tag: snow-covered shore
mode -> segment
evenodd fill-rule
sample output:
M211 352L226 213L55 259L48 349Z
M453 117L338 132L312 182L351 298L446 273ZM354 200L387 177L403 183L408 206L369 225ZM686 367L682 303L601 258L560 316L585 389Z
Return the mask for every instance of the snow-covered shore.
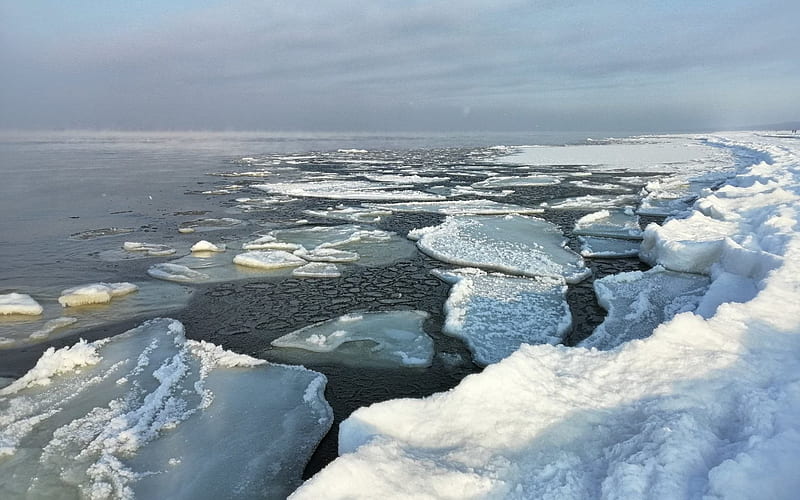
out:
M631 341L609 351L548 345L523 346L511 356L464 380L453 390L423 399L392 400L355 411L340 427L339 458L295 491L295 498L795 498L800 484L800 371L800 140L737 132L708 139L724 148L749 151L770 160L744 167L719 190L704 192L692 211L661 226L649 225L644 234L641 258L671 270L708 274L712 283L694 312L684 312L658 327L650 338Z

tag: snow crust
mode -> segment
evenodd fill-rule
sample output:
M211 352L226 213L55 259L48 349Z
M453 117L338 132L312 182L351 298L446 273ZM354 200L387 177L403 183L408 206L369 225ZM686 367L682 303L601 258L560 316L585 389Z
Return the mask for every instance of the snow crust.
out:
M417 245L425 253L439 260L453 264L481 268L530 277L540 276L563 278L569 283L579 282L590 274L581 257L565 247L566 241L557 226L538 218L516 215L501 216L448 216L442 225L414 230L409 233L409 238L418 238Z
M50 348L26 375L0 390L0 474L4 479L0 487L2 498L169 498L284 497L299 484L304 464L332 423L332 411L323 398L325 376L297 367L285 367L230 352L208 343L186 340L181 323L159 318L116 337L90 343L85 341L57 350Z
M710 271L711 286L701 298L698 312L709 298L704 314L683 312L655 328L651 336L604 350L545 345L524 345L509 357L464 380L453 390L425 398L388 401L357 410L340 425L339 458L297 490L291 498L554 498L795 498L800 487L800 422L800 313L800 235L796 229L800 223L800 143L746 132L708 139L733 151L753 152L769 158L766 162L743 166L717 196L724 204L706 196L695 203L695 214L646 231L645 240L653 242L651 254L654 261ZM700 228L709 221L711 231L724 233L722 251L698 252L683 235L698 235L701 246L717 239L705 237ZM565 165L577 163L565 155L570 148L563 148ZM687 266L696 258L703 260L701 265ZM743 292L737 283L751 284Z
M0 315L32 315L34 316L42 314L43 310L42 306L29 295L13 292L6 294L0 294Z
M96 283L70 288L63 291L57 301L64 307L73 307L91 304L102 304L109 303L114 298L129 294L138 291L138 286L134 284L126 282L118 283Z

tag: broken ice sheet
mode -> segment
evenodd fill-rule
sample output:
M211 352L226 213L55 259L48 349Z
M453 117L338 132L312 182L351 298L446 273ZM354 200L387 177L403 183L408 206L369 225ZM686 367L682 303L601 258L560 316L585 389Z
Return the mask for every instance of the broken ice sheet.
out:
M572 326L572 316L565 297L567 287L561 279L513 277L497 273L488 274L477 269L461 269L453 271L434 271L437 276L453 285L445 305L446 319L442 331L447 334L462 339L473 353L475 362L486 365L498 362L517 350L523 344L555 344L560 342Z
M639 225L639 219L632 209L621 210L617 209L610 210L601 210L582 217L576 221L573 231L574 234L611 238L634 239L642 239L642 232Z
M659 265L645 272L636 271L612 275L595 281L594 286L599 304L608 311L607 317L590 336L578 345L585 347L594 347L605 350L612 349L625 342L650 336L657 326L672 319L676 314L695 310L709 287L710 282L709 278L699 275L669 271Z
M398 212L412 212L435 213L447 215L460 215L464 214L483 215L512 214L510 213L525 214L541 213L545 210L538 208L525 207L520 205L501 203L490 200L480 199L476 200L458 200L430 202L420 202L377 204L365 204L368 206Z
M189 499L241 497L283 498L299 485L304 465L332 423L332 410L322 396L327 381L323 375L298 367L279 366L227 351L213 344L185 339L183 326L175 320L158 318L118 336L90 343L82 341L71 347L46 351L35 368L0 392L0 474L4 479L0 489L2 498L184 498Z
M378 312L351 313L334 319L308 326L272 341L274 347L300 349L315 353L314 355L294 356L290 352L277 354L283 358L284 355L303 360L309 363L331 361L358 366L397 366L422 367L430 366L434 352L432 339L423 331L423 324L429 316L425 311L388 311Z
M584 257L591 258L617 258L636 257L640 251L641 243L637 240L608 238L588 236L579 236L579 240L581 244L580 254Z

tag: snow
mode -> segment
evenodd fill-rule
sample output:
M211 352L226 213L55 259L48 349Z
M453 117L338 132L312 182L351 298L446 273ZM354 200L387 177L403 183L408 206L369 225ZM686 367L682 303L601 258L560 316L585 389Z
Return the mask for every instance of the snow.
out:
M283 348L292 348L319 353L334 353L332 357L316 359L329 359L353 365L364 365L424 367L430 366L434 353L432 340L421 327L430 314L423 311L387 311L385 312L353 313L327 321L308 326L272 341L273 346Z
M262 269L277 269L289 267L295 267L306 264L305 260L285 251L280 250L262 251L251 251L236 255L233 260L234 263L242 266L251 267Z
M160 263L152 266L147 270L147 274L154 278L170 281L189 283L201 282L208 281L211 277L207 274L191 269L185 265L170 263Z
M272 193L298 197L311 197L333 199L373 200L400 200L409 201L442 200L442 196L410 189L389 189L390 185L367 181L324 180L322 181L262 184L258 184L251 187Z
M224 252L226 248L225 244L221 245L217 245L210 242L206 240L200 240L191 247L191 252Z
M325 376L302 368L273 365L260 360L229 352L209 343L186 340L181 323L159 318L116 337L90 343L81 341L71 347L47 350L32 370L0 391L0 472L4 479L0 489L2 498L167 498L284 497L300 483L303 466L332 423L332 411L323 398Z
M442 329L443 333L462 339L472 352L475 362L484 365L495 363L516 351L522 344L559 343L572 326L572 317L565 298L567 288L562 280L550 278L529 278L513 277L495 273L489 274L476 269L462 269L453 271L440 271L435 274L453 285L445 305L446 318Z
M659 261L691 263L695 257L705 261L695 269L709 269L711 286L699 300L698 313L682 312L656 327L651 336L603 350L546 345L524 346L507 358L464 380L453 390L425 398L387 401L356 410L340 425L339 444L340 457L297 490L291 498L618 498L795 498L800 487L800 421L800 316L797 309L800 299L800 202L773 190L773 201L754 199L769 184L794 196L800 193L800 145L796 140L767 137L752 133L733 133L710 139L732 150L745 149L769 156L768 160L752 166L742 165L724 189L728 203L712 213L701 199L694 206L704 209L704 220L695 214L668 222L663 232L657 226L644 236L660 243L651 254ZM683 235L703 236L701 222L724 221L723 251L698 252ZM578 163L568 158L565 147L565 164Z
M40 315L43 310L42 306L29 295L13 292L6 294L0 294L0 315Z
M127 241L123 243L123 249L129 252L135 252L140 253L146 256L167 256L176 253L176 249L173 248L166 245L158 244L152 244L140 242L131 242Z
M639 241L635 240L618 239L587 236L580 236L579 239L581 246L580 254L584 257L591 258L615 258L636 257L639 253L641 245Z
M138 291L138 286L131 283L123 282L118 283L96 283L70 288L63 291L57 301L64 307L73 307L91 304L103 304L108 303L114 298L129 294Z
M386 204L367 204L370 206L395 212L420 212L435 213L447 215L462 215L469 214L480 215L519 214L530 214L541 213L545 210L538 208L524 207L519 205L500 203L490 200L480 200L473 200L447 201L435 202L398 203Z
M439 260L458 265L481 268L530 277L541 276L562 278L571 283L579 282L590 274L581 257L565 247L566 242L558 227L541 219L517 215L500 216L448 216L442 225L414 230L409 233L409 238L418 238L417 245L425 253Z
M658 266L644 272L627 272L609 276L595 281L594 286L599 304L608 311L607 317L588 338L581 342L580 346L610 349L630 340L649 336L657 326L668 321L681 312L693 312L706 292L710 282L705 276L668 271Z
M301 277L330 278L337 278L341 276L341 272L335 264L322 262L312 262L293 269L292 276Z
M639 226L638 216L629 210L602 210L582 217L576 221L573 231L574 234L609 238L638 239L642 239L642 232Z

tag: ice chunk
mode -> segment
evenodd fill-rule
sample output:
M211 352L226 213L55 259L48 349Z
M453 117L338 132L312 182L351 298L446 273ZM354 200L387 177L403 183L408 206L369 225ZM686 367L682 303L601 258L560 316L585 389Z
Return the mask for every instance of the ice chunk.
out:
M304 265L307 261L290 253L280 250L265 251L255 250L236 255L233 260L234 264L262 269L277 269Z
M113 298L129 294L138 291L138 286L131 283L122 282L120 283L95 283L71 288L64 290L57 301L64 307L72 307L91 304L100 304L109 303Z
M123 249L130 252L139 252L147 256L167 256L176 253L176 249L173 248L166 245L158 244L153 244L138 242L124 242Z
M416 175L377 174L365 174L364 177L370 180L383 183L396 184L432 184L445 182L450 179L447 177L428 177Z
M583 257L596 258L615 258L636 257L639 253L641 245L638 240L620 239L585 236L580 236L581 248L580 252Z
M41 340L47 338L56 330L75 324L79 320L74 317L59 317L48 321L39 329L31 333L29 337L32 340Z
M518 214L529 214L542 213L544 210L540 208L534 208L511 204L500 203L490 200L461 200L457 201L425 202L380 204L371 204L367 205L396 212L421 212L436 213L448 215L462 215L466 214L483 215L493 215L517 213Z
M508 176L501 176L491 177L483 181L473 183L471 186L475 188L498 188L520 186L547 186L559 184L562 181L556 177L541 175L535 175L531 176L520 177Z
M463 339L473 354L475 362L486 365L498 362L517 350L523 344L559 343L572 326L572 317L565 296L567 288L562 279L513 277L495 273L489 274L472 268L453 271L440 271L435 274L453 285L445 305L446 318L442 332Z
M657 326L670 320L678 313L694 311L708 288L710 280L704 276L669 271L658 266L645 272L628 272L609 276L595 281L594 286L599 304L608 311L607 317L580 346L604 349L612 349L625 342L649 336Z
M448 216L442 225L411 231L409 238L418 238L417 246L424 252L442 261L458 265L477 267L525 276L563 277L569 283L579 282L590 274L581 257L565 247L566 242L558 227L541 219L524 216L508 215L504 216Z
M171 263L160 263L152 266L147 270L147 274L155 278L169 281L182 282L202 282L210 279L209 275L189 268L183 265Z
M43 310L42 306L33 299L30 295L17 293L11 293L7 294L0 294L0 315L10 315L14 314L27 315L40 315Z
M251 187L269 192L300 197L299 196L335 199L370 200L403 200L408 201L439 200L444 198L437 195L420 191L389 189L387 185L379 183L366 181L348 181L325 180L312 182L276 183L255 185Z
M300 244L277 241L276 237L272 235L265 235L242 245L243 250L275 250L294 251L302 247Z
M381 218L392 214L391 210L387 210L376 208L345 207L340 205L335 208L329 208L326 210L307 210L303 212L312 216L326 218L362 223L375 223L380 222Z
M359 255L354 252L350 252L333 248L319 248L309 251L302 248L294 252L295 255L307 261L314 262L328 262L337 263L354 262L359 259Z
M92 343L82 341L69 348L47 350L33 370L0 391L0 456L0 474L5 479L0 487L4 498L168 498L285 497L300 483L303 466L332 422L332 411L323 398L325 376L297 367L280 366L227 351L208 343L186 340L182 325L171 319L152 320L122 335Z
M191 252L222 252L226 249L225 245L216 245L212 243L205 240L201 240L193 245L191 248Z
M642 232L639 226L638 216L634 214L632 210L603 210L586 215L576 221L573 231L574 234L611 238L636 239L642 239Z
M71 234L69 238L79 240L88 240L113 236L116 236L122 234L126 234L136 231L132 228L121 228L111 227L107 228L93 229Z
M179 229L180 232L186 232L190 233L198 231L209 231L233 228L245 224L243 220L232 218L225 217L221 218L208 218L185 222L180 224Z
M292 270L292 275L298 277L334 278L341 277L341 272L335 264L322 262L311 262Z
M544 207L554 210L571 210L608 209L626 207L632 207L638 205L639 199L637 195L626 194L622 195L613 195L589 195L560 199L556 199L540 204Z
M276 347L300 349L317 353L333 353L331 357L321 359L333 359L348 364L382 364L418 367L430 366L434 352L432 339L423 331L422 325L429 316L425 311L390 311L386 312L357 313L345 315L335 319L308 326L272 341L272 345Z

